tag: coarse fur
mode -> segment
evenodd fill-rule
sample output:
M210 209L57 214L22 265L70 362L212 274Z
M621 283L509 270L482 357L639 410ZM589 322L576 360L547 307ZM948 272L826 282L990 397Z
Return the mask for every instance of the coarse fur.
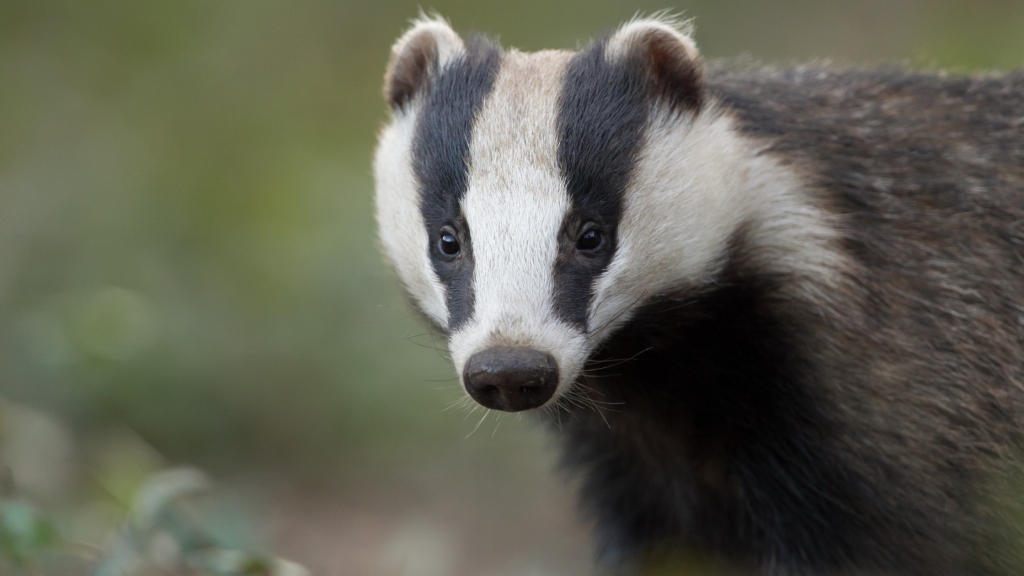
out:
M898 69L704 67L686 30L665 19L637 19L577 52L506 52L483 38L464 42L440 19L422 19L395 45L384 92L394 114L381 136L376 158L377 214L382 244L415 304L446 332L459 377L472 354L497 346L527 346L549 353L557 360L560 384L547 409L564 444L566 465L580 475L582 504L596 522L599 553L607 565L627 570L658 554L701 554L758 574L1007 575L1024 571L1024 526L1020 522L1022 423L1024 416L1024 108L1024 74L949 76ZM602 231L601 249L581 253L575 240L588 230ZM440 234L455 234L463 250L453 258L437 252Z

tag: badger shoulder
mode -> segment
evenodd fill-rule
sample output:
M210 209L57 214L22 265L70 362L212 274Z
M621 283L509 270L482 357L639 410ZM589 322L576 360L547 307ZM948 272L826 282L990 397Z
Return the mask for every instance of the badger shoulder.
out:
M734 119L736 132L763 145L760 150L797 174L810 202L822 208L838 239L831 246L841 254L842 281L829 285L839 306L810 321L812 334L825 344L815 345L815 381L836 381L849 430L870 440L861 456L885 446L906 463L917 463L947 483L942 489L945 501L969 475L952 473L972 469L973 480L992 471L994 454L1005 464L1019 459L1024 421L1024 155L1024 71L1007 74L949 75L892 67L869 70L842 70L811 66L788 69L733 69L711 66L706 76L706 89ZM889 421L875 425L875 437L861 409ZM779 314L790 314L791 300L776 305Z
M848 303L860 302L876 327L889 328L887 346L904 349L905 357L943 358L948 377L978 387L1000 381L1013 388L1023 376L1019 350L1024 343L1024 73L953 76L895 68L844 71L811 66L786 70L752 69L737 71L711 67L706 80L707 90L735 120L735 130L744 137L763 143L759 153L770 156L796 174L805 188L808 201L823 209L839 240L833 244L848 265L846 290L854 286L867 298L845 298ZM993 373L965 373L956 367L1000 365Z

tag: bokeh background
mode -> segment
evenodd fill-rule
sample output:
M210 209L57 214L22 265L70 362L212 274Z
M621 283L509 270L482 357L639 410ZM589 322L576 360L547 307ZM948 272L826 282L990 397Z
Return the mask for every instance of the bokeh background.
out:
M421 6L415 1L121 0L0 0L0 460L13 473L14 489L54 515L61 529L82 541L99 540L117 515L117 494L130 492L148 472L176 463L200 466L216 480L215 529L239 545L271 550L323 574L427 576L488 575L571 575L591 573L585 523L574 516L570 482L556 472L554 449L531 420L444 409L461 395L439 340L409 310L377 250L372 217L371 159L376 132L387 115L379 91L390 45ZM870 64L896 60L959 71L1014 69L1024 64L1024 0L696 0L675 4L645 0L522 0L508 3L450 0L421 5L449 17L459 32L482 31L520 49L572 48L638 13L668 8L695 18L697 43L708 58L748 55L773 64L825 58L840 63Z

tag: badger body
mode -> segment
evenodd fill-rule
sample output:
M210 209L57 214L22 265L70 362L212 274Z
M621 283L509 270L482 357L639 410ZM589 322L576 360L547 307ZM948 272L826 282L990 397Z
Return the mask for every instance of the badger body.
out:
M448 334L453 362L470 397L500 411L540 408L563 441L567 467L581 476L581 501L596 524L599 555L611 566L634 567L654 553L697 552L763 574L1015 574L1024 570L1021 455L1024 393L1024 74L950 77L898 69L862 71L704 67L689 36L670 21L638 20L576 52L519 53L478 38L465 43L441 20L422 20L395 45L384 88L393 116L381 135L375 165L380 240L415 305Z

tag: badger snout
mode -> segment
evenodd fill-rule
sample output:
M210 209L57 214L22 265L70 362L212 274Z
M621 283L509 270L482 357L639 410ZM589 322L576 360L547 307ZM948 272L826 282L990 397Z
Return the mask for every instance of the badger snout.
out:
M467 391L472 398L487 408L510 412L523 411L541 406L554 395L558 382L558 366L551 354L529 348L517 347L497 347L484 350L471 356L464 371L464 380Z

